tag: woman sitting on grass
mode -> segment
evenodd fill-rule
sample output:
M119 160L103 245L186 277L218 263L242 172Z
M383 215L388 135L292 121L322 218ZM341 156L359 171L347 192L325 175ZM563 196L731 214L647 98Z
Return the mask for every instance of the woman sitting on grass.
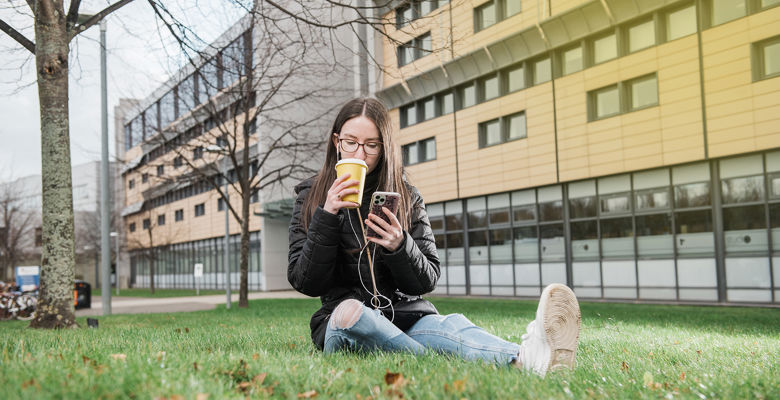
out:
M337 116L330 133L323 167L317 175L296 185L297 197L289 230L289 253L288 280L300 293L321 298L322 306L310 319L311 336L316 346L328 353L345 350L371 351L376 350L422 353L429 349L462 357L531 369L543 376L549 370L561 366L574 367L580 323L579 306L573 293L568 287L558 284L548 286L542 293L535 320L529 324L520 344L508 342L476 326L461 314L439 315L431 304L418 297L433 290L440 276L440 267L434 239L421 194L405 178L398 148L395 144L387 111L376 99L357 98L345 104ZM335 165L341 157L363 160L368 166L362 205L342 200L345 195L359 193L352 187L360 183L347 174L337 177ZM371 194L376 191L397 192L401 198L398 216L383 207L390 223L369 212ZM362 222L380 236L366 238L362 233Z

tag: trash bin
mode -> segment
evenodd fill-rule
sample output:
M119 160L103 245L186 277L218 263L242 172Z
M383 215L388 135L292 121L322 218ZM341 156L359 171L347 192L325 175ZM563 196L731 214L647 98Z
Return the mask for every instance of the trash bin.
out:
M91 286L88 282L80 280L76 280L74 284L74 303L75 309L87 308L91 308Z

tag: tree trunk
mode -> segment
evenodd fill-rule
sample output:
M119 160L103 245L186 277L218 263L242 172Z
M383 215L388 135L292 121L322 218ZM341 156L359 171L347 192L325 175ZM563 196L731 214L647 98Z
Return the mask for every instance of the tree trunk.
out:
M62 2L38 1L35 21L36 51L36 64L40 106L42 163L42 227L43 243L41 265L41 283L36 315L29 327L38 328L61 328L76 327L73 295L75 258L74 241L74 227L69 136L68 85L68 33L66 29L65 16Z
M241 276L240 280L239 301L239 308L248 308L248 269L249 247L249 212L250 194L249 190L245 190L242 194L242 210L241 233L240 264L240 270ZM248 154L248 150L243 153Z

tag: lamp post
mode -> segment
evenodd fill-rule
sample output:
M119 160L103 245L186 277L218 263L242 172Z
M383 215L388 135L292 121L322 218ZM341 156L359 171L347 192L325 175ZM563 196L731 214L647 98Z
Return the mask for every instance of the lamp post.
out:
M103 315L111 315L110 268L110 240L109 236L110 228L109 222L110 210L109 198L108 136L107 76L106 47L106 22L103 18L99 23L100 31L101 99L101 162L100 185L101 197L100 201L101 217L101 270L102 274L101 285L101 298ZM78 14L78 22L83 23L93 16L89 14Z
M222 155L222 176L224 180L224 197L225 227L223 256L223 262L225 266L226 280L226 309L231 309L231 270L229 262L229 219L228 210L229 194L228 189L229 189L227 169L227 163L228 159L227 150L221 146L213 145L208 145L205 150L212 153L217 153Z
M120 292L119 268L119 232L110 232L110 236L115 238L115 277L116 291L116 295L119 296Z

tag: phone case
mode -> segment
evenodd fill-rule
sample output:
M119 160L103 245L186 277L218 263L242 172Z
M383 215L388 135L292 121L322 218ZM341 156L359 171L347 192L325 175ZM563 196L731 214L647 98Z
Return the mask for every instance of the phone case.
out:
M390 223L389 217L382 211L382 207L387 207L393 214L397 213L400 200L400 194L395 192L381 192L377 191L372 195L371 202L370 214L375 214L388 223ZM369 227L366 232L366 237L371 237L380 238L379 234Z

